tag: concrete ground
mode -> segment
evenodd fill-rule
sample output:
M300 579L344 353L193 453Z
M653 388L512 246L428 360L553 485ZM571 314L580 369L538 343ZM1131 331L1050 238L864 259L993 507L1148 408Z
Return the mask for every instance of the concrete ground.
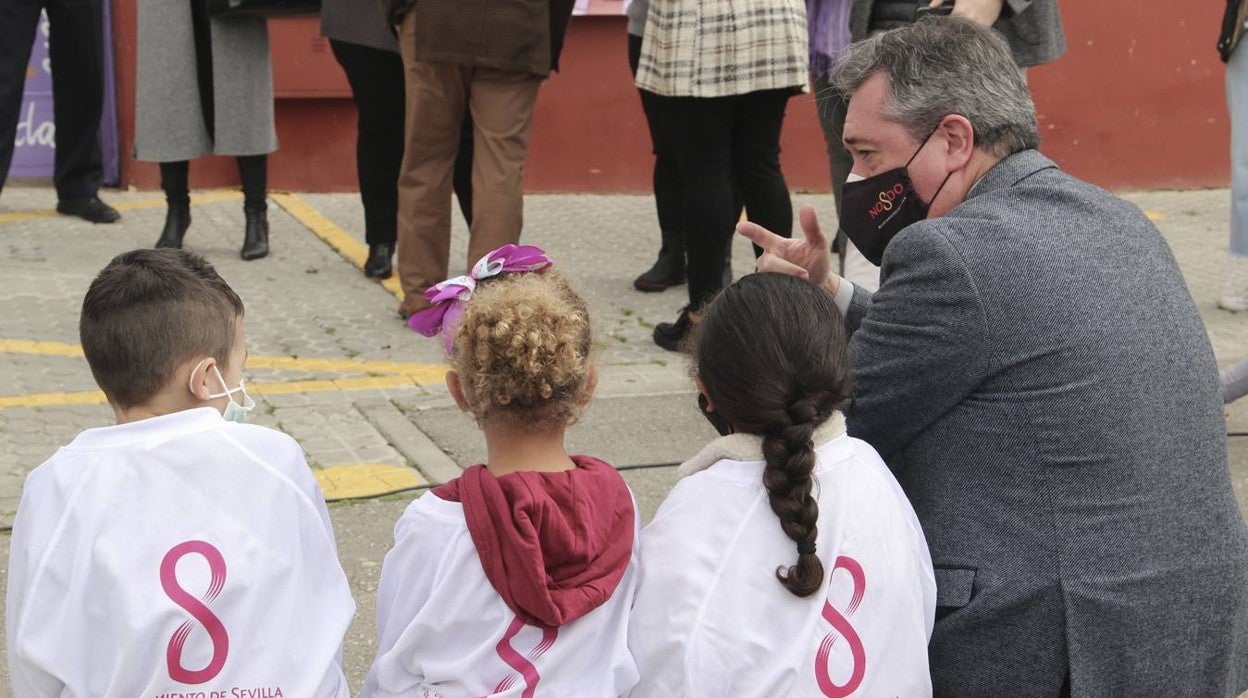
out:
M273 255L250 264L237 259L244 225L240 197L234 192L208 192L196 198L186 247L207 256L247 303L248 383L260 403L253 421L285 430L300 441L330 498L403 489L395 494L330 504L342 559L359 607L346 641L346 667L353 691L359 688L374 653L374 592L395 519L424 486L445 480L484 456L484 446L472 422L458 413L442 385L441 344L412 334L396 316L393 289L364 278L357 267L362 250L362 210L356 194L276 195L270 213ZM571 432L571 448L606 458L622 468L648 519L675 480L674 466L715 435L694 408L686 358L657 349L649 339L654 323L673 320L685 299L684 287L659 294L634 293L630 280L651 263L657 244L652 200L648 197L550 195L527 198L525 241L546 248L590 299L598 330L599 394L581 424ZM0 321L0 527L11 522L26 474L82 429L111 423L112 413L101 401L77 346L77 318L83 293L95 273L116 253L153 244L163 221L163 201L151 193L105 192L105 199L123 209L123 221L110 227L54 216L55 194L48 188L9 186L0 200L0 286L8 306ZM1218 311L1213 304L1222 282L1229 198L1226 191L1140 193L1127 196L1155 220L1171 244L1205 320L1214 349L1223 366L1248 354L1248 316ZM1240 504L1248 502L1248 436L1231 436L1230 464ZM456 219L451 273L463 273L466 231ZM1230 410L1229 432L1248 433L1248 400ZM796 204L813 203L830 225L833 208L830 196L794 195ZM753 268L748 244L736 241L733 271L741 276ZM7 544L0 543L0 568L7 569ZM8 687L6 669L0 665L0 686Z

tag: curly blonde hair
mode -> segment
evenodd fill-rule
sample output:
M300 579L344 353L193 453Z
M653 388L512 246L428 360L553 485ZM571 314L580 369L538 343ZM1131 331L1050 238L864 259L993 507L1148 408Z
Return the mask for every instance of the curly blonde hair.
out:
M588 384L590 372L591 327L586 302L572 289L564 275L549 269L543 272L507 274L481 282L467 303L455 337L451 364L473 396L473 414L479 419L500 415L537 428L565 426L576 422Z

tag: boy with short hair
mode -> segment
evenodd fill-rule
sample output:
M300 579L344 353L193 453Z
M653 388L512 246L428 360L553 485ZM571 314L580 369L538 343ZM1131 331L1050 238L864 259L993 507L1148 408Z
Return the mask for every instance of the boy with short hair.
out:
M253 405L241 379L245 355L242 301L203 258L176 249L136 250L116 257L94 280L84 300L80 324L81 343L92 373L116 413L117 425L85 430L28 476L12 534L6 617L12 691L17 697L74 695L156 698L161 695L347 697L340 647L354 609L323 498L296 441L277 431L239 423Z

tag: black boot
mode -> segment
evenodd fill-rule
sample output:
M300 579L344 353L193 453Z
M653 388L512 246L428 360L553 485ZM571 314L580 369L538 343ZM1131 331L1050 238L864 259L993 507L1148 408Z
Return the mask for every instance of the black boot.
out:
M245 208L246 225L244 241L240 254L241 258L248 261L266 257L269 252L268 236L269 230L266 209Z
M677 320L673 323L658 323L654 329L652 335L655 344L670 351L684 352L692 348L687 344L689 336L695 327L687 307L681 310Z
M686 283L684 233L664 231L662 235L662 244L655 264L648 270L634 280L634 289L644 292L660 292L671 286Z
M155 248L164 248L181 249L184 235L191 222L191 215L189 202L185 203L168 204L165 224L159 239L155 244Z
M381 243L374 245L370 245L369 254L363 268L364 275L369 278L387 279L392 275L392 257L394 249L394 243Z

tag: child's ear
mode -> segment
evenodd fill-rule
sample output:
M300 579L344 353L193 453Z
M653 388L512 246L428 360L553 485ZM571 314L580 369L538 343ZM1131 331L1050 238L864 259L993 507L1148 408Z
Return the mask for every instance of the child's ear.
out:
M210 395L219 389L211 383L216 379L211 369L217 364L214 357L203 357L190 360L184 365L184 369L189 366L188 389L196 399L202 402L212 401ZM179 375L184 375L180 370Z
M705 397L707 405L707 411L714 411L714 404L709 395L704 385L698 376L694 375L694 381L695 385L700 393Z
M465 391L459 375L456 371L447 371L445 378L446 384L451 395L459 408L465 412L471 412L472 405Z
M591 400L596 390L599 377L599 373L596 365L591 364L588 369L585 385L582 392L577 401L578 406L583 407L587 405Z

